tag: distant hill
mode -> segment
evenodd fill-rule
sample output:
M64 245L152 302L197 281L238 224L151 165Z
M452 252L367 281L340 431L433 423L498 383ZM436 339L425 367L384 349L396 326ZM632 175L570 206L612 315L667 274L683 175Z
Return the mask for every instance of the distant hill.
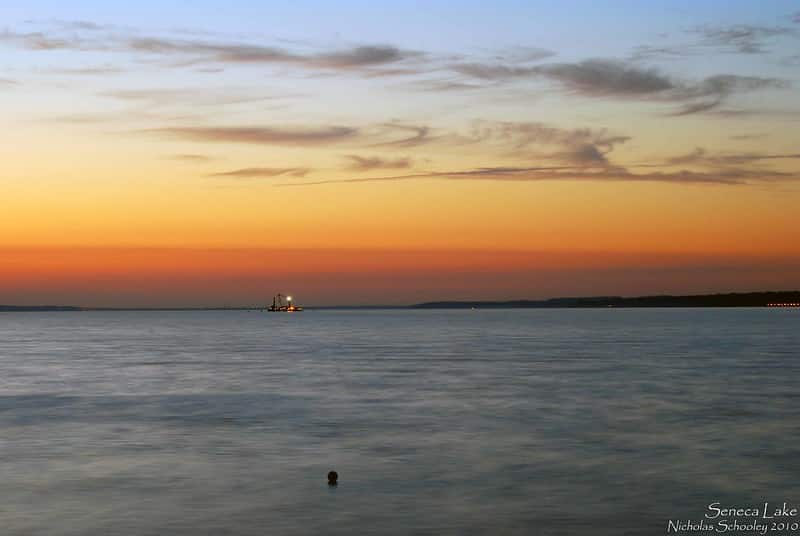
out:
M43 305L37 306L28 306L6 305L0 305L0 312L37 312L60 311L79 311L83 308L72 306Z
M774 304L800 303L800 291L779 291L771 292L737 293L677 296L667 295L632 297L606 296L596 297L569 297L544 300L480 301L446 301L419 303L411 307L418 309L442 309L485 308L591 308L614 307L765 307Z

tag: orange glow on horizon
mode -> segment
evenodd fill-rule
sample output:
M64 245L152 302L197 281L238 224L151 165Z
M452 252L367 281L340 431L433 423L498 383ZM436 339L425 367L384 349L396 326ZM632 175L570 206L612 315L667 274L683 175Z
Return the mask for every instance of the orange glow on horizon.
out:
M278 288L301 289L305 305L361 303L409 303L442 299L501 299L542 298L567 295L632 295L645 293L727 291L742 288L735 281L744 281L747 289L788 289L800 265L794 257L613 252L437 250L231 249L150 248L4 248L0 276L0 293L6 303L60 303L90 306L176 306L255 305L265 302Z

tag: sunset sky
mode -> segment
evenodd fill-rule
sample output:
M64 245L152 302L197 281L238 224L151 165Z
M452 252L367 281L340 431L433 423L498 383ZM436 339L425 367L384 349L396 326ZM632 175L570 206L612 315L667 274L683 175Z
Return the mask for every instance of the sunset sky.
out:
M0 157L0 303L102 306L202 306L262 304L277 292L294 293L302 304L401 304L444 299L499 299L797 289L800 283L800 5L795 1L563 1L292 2L167 0L130 2L32 0L0 4Z

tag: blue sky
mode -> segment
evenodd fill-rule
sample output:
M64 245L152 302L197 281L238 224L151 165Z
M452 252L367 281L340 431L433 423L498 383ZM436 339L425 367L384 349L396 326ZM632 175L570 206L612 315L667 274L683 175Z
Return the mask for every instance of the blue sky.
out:
M313 36L321 40L348 39L364 41L388 41L444 50L456 50L481 44L485 46L504 46L521 43L584 47L628 46L638 44L656 32L671 32L700 24L724 25L742 23L772 25L784 22L787 16L799 9L796 2L781 0L766 2L744 1L625 1L609 2L575 1L552 2L546 1L474 1L378 2L343 0L334 2L211 0L113 2L99 1L34 1L0 5L0 16L5 23L15 25L26 20L87 20L99 23L163 29L185 28L276 37L303 38Z

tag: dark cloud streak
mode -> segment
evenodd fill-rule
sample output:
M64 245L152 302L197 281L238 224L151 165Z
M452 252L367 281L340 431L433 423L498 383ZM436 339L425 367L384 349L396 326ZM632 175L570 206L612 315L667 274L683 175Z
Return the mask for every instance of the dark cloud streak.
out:
M33 32L21 33L5 30L0 33L0 42L10 43L22 48L30 50L41 51L69 49L76 49L80 50L84 49L87 45L84 41L76 38L62 38L49 36L42 32Z
M350 162L348 169L361 172L376 169L403 169L411 167L411 160L406 157L394 159L374 156L370 157L366 157L357 155L347 155L346 157Z
M606 155L612 151L616 145L629 141L631 137L611 134L606 130L585 128L575 129L565 129L537 122L496 122L478 121L474 125L469 138L475 142L497 142L509 146L511 155L541 159L556 160L574 165L585 166L604 165L608 164ZM557 146L556 152L546 153L533 153L533 146Z
M729 139L741 141L749 140L762 139L769 135L765 133L753 133L751 134L747 134L731 135Z
M383 142L375 143L372 147L401 147L406 148L420 146L432 142L435 138L431 136L431 131L430 127L422 125L409 125L397 123L387 123L383 125L384 129L411 133L404 138Z
M222 90L179 88L161 88L157 89L124 89L107 91L98 95L126 101L142 102L155 106L174 104L183 104L195 106L206 106L229 105L260 102L292 97L296 95L258 95L245 91L230 88Z
M684 103L682 107L671 115L679 116L705 112L716 108L734 94L755 91L763 89L784 89L789 87L789 83L781 79L725 74L715 75L693 83L685 83L674 80L654 68L648 69L614 60L594 59L572 64L558 64L539 67L538 72L561 83L566 89L582 95L597 97L636 98L655 101Z
M263 167L256 167L252 168L246 168L223 172L209 174L210 177L245 178L269 178L281 176L302 177L308 174L310 168L300 167L272 168Z
M536 73L560 82L568 89L581 94L592 96L627 96L650 95L674 89L674 85L672 81L655 69L644 69L615 60L591 59L576 63L566 63L545 65L537 68Z
M381 46L359 46L345 50L308 56L307 61L320 67L335 69L348 69L381 65L398 62L409 58L420 57L422 53L402 50L393 46L383 45Z
M389 73L383 73L379 67L422 58L424 54L417 51L405 50L389 45L360 45L309 53L301 53L288 50L282 47L248 43L133 35L119 31L106 35L88 38L75 33L80 30L93 32L103 27L82 21L68 26L69 33L21 32L3 31L0 35L0 41L12 44L25 49L38 51L72 49L76 50L129 52L166 57L180 57L183 61L181 65L191 65L199 63L242 64L277 64L292 65L305 68L337 71L364 70L381 74L415 74L414 70L393 70Z
M147 130L148 132L174 138L200 142L262 144L267 145L307 146L331 144L355 138L358 134L358 129L350 127L336 126L317 128L312 129L261 127L220 127L171 127Z
M113 74L119 74L125 72L125 70L117 67L107 66L97 66L96 67L66 68L51 69L49 72L56 74L69 75L101 76Z
M451 65L450 69L460 74L474 78L491 81L530 77L538 73L537 67L527 66L510 66L502 64L478 63L461 63Z
M786 89L789 83L781 79L725 74L714 75L695 82L679 81L655 68L645 68L634 62L596 58L574 63L556 63L532 66L510 67L502 64L462 63L449 66L452 70L470 79L490 83L498 83L515 79L532 79L543 78L556 82L570 93L597 98L634 99L648 101L682 103L681 107L669 115L679 116L707 112L716 108L734 94L767 89ZM458 81L450 83L465 85Z
M423 173L382 177L377 177L277 184L276 186L309 186L346 183L379 182L431 179L458 180L481 180L527 182L560 180L575 181L626 182L662 182L688 185L693 184L720 185L743 185L755 182L799 179L798 175L771 171L729 170L721 170L702 172L683 170L675 172L659 171L636 173L621 167L606 168L594 171L581 168L559 167L489 167L466 170Z
M787 160L800 159L800 153L771 154L759 153L719 154L717 155L709 154L707 150L700 146L689 153L670 158L665 162L669 165L677 165L694 164L710 166L730 166L747 164L761 161L774 160Z
M703 37L702 45L720 47L725 51L743 54L763 54L767 53L766 42L777 37L798 35L794 29L779 26L771 27L741 24L725 27L710 27L706 26L695 29L694 32Z

